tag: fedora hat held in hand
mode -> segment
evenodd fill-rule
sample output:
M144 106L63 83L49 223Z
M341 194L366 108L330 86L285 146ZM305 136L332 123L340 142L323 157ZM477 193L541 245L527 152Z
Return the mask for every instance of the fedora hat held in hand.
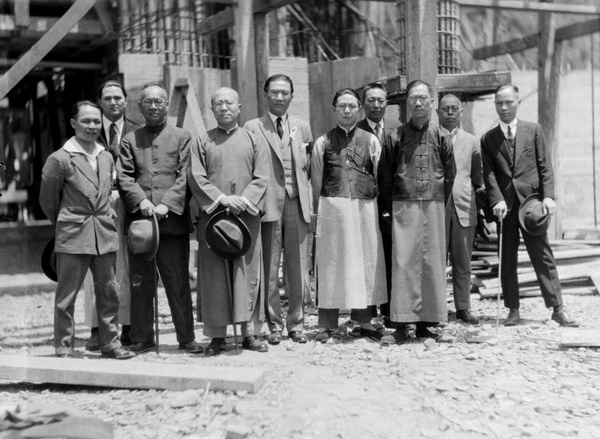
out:
M520 224L527 233L536 236L540 236L546 233L549 227L551 216L543 213L542 195L535 193L528 196L519 207L518 215Z
M251 235L248 228L241 218L236 215L227 213L226 210L221 210L213 215L209 220L206 226L205 235L207 244L214 254L224 259L229 260L239 258L245 255L249 249L251 244Z
M133 254L140 255L144 260L149 261L154 259L158 249L160 237L158 221L154 213L153 215L132 221L127 232L127 240L129 248Z
M57 282L56 261L56 254L54 250L55 242L55 238L53 238L48 241L43 250L41 259L41 263L42 269L45 275L52 281Z

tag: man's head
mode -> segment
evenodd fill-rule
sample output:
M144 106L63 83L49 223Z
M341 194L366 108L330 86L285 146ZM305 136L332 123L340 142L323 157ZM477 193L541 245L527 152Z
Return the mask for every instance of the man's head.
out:
M519 91L518 87L512 84L508 84L497 87L495 95L495 107L498 115L501 121L508 124L516 118L518 108L520 104Z
M122 84L114 80L110 80L105 82L100 86L98 96L98 102L105 117L112 122L115 122L123 116L127 103L126 98L127 95Z
M100 106L88 100L75 103L72 110L72 116L70 121L71 125L75 132L75 136L81 145L87 145L93 143L98 138L102 124Z
M408 110L411 115L413 120L416 124L421 125L430 120L430 117L433 100L433 90L430 84L420 80L415 80L407 85L407 94Z
M358 119L361 102L358 93L354 90L350 88L346 88L338 91L335 95L333 101L333 109L338 125L346 129L352 128L356 123Z
M378 124L384 117L387 105L387 92L384 86L380 83L371 83L366 86L363 92L363 106L366 118Z
M145 84L142 90L141 96L138 105L147 125L152 126L156 126L161 124L165 121L169 107L169 103L166 89L162 85L155 83Z
M445 94L439 102L439 106L437 113L440 125L449 131L453 130L459 126L463 112L462 104L459 98L452 94Z
M276 74L267 79L264 86L264 93L269 112L277 116L281 116L285 115L293 98L294 89L292 80L287 75L281 74Z
M217 122L219 127L223 128L228 130L235 127L237 124L241 106L239 102L239 94L234 90L228 87L219 88L211 97L211 109Z

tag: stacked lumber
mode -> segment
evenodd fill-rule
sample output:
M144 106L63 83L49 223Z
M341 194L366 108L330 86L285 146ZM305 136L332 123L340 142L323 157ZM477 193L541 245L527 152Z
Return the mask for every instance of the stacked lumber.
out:
M559 240L550 242L556 261L563 295L595 295L600 291L600 240L573 240ZM497 298L499 282L498 275L499 260L498 255L498 240L497 235L492 235L489 243L476 238L471 265L473 277L472 282L472 293L479 293L481 298ZM522 240L518 254L518 277L520 293L520 297L531 297L542 296L534 270Z

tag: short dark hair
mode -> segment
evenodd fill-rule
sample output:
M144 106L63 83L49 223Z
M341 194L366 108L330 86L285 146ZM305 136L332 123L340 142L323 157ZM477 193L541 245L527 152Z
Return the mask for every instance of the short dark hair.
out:
M362 97L363 103L366 99L366 94L369 90L376 89L382 90L384 91L386 95L386 100L387 98L387 90L383 85L381 82L372 82L374 83L367 84L364 88L362 95Z
M335 107L337 103L337 100L343 95L348 94L354 96L358 101L360 106L361 104L362 106L362 101L358 94L354 89L350 88L345 88L337 91L333 99L332 105Z
M428 89L428 91L431 97L433 97L433 90L432 86L428 83L424 81L418 79L412 81L407 85L406 90L406 96L408 97L409 94L411 89L417 86L421 85L425 85Z
M516 93L518 94L519 93L519 89L516 85L512 84L505 84L498 86L495 91L495 94L506 89L511 89Z
M290 77L284 74L276 74L271 76L265 81L264 88L264 92L267 94L270 83L275 81L282 80L287 82L290 84L291 94L295 93L294 92L294 87L293 82Z
M90 106L97 109L101 112L102 112L101 108L99 105L88 100L82 100L84 101L79 101L74 104L72 108L72 112L71 117L73 119L77 119L77 117L80 111L80 108L84 106Z
M98 93L98 100L101 100L104 88L109 87L115 87L120 88L125 98L127 97L127 93L123 85L119 81L113 80L109 80L104 82L104 83L100 85Z

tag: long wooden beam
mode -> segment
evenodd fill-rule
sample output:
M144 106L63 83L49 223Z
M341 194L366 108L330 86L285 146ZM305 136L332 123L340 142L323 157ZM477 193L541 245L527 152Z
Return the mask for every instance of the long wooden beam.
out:
M473 50L473 59L485 59L496 56L522 51L530 48L537 47L540 39L540 34L536 33L522 38L515 39L490 46L480 48ZM593 33L600 31L600 19L593 19L584 22L571 24L560 28L556 30L555 37L556 41L559 42L570 39Z
M19 37L31 37L40 38L60 20L59 18L49 17L38 17L40 16L29 17L29 25L26 27L19 27L18 21L12 15L0 14L0 37L11 38L17 30ZM69 30L66 35L73 35L95 37L106 34L101 22L97 20L82 19Z
M92 8L97 0L77 0L73 5L38 42L35 43L28 52L0 78L0 99L4 98L16 84L24 78L60 41Z
M574 14L593 15L600 15L600 7L596 5L576 5L565 3L546 3L524 0L460 0L461 7L487 8L509 10L515 10L523 12L546 12Z

